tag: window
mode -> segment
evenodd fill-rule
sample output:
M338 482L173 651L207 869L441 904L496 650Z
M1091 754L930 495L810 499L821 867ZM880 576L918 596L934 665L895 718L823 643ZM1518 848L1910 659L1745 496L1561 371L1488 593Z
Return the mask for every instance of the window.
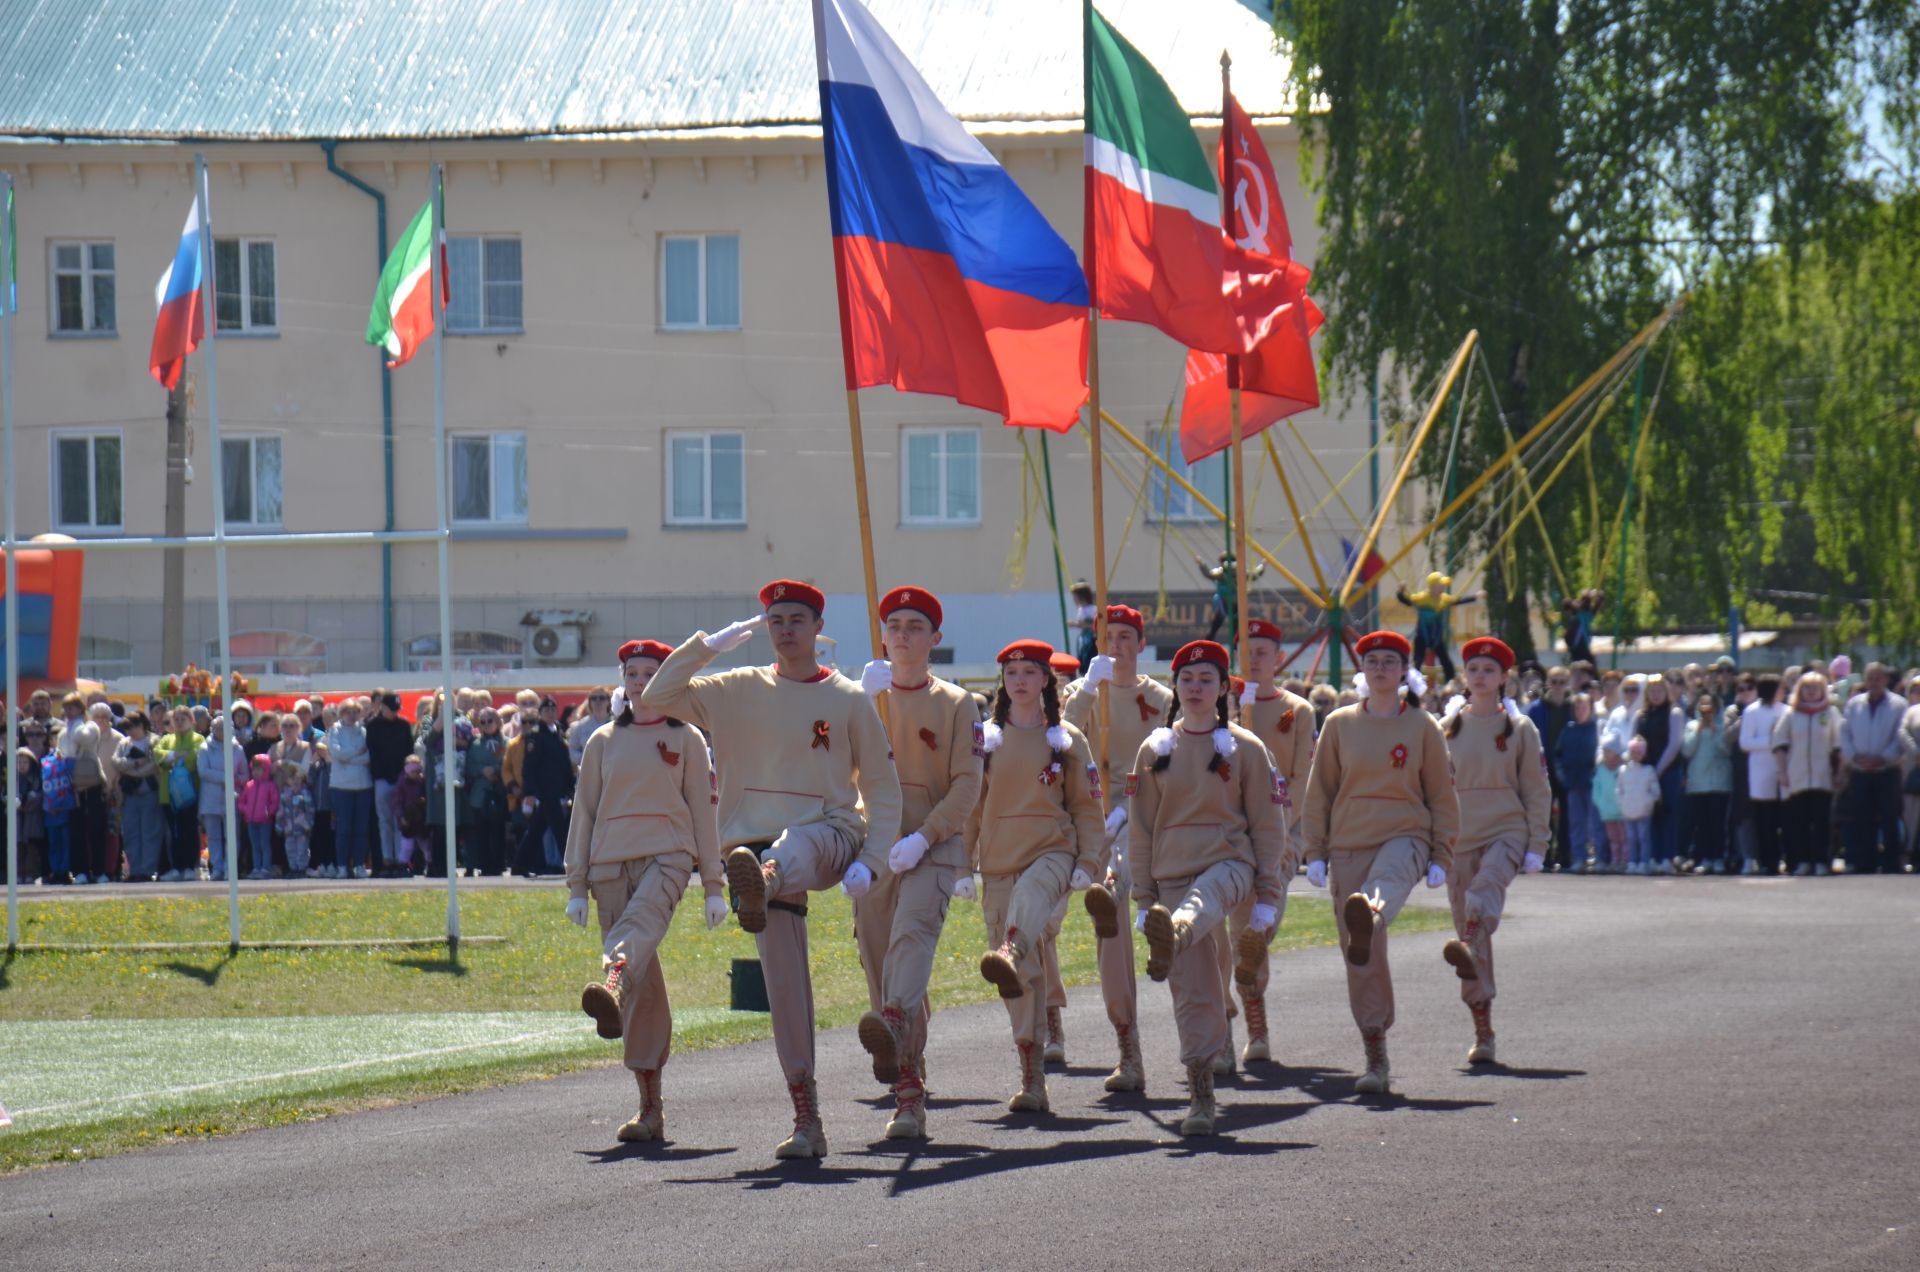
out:
M455 630L452 634L453 651L452 666L455 671L477 673L517 670L524 666L524 640L521 636L483 630L469 631ZM440 670L440 640L437 633L414 637L406 643L408 672L436 672Z
M273 241L256 239L216 239L214 245L217 330L221 332L273 332L277 330L276 275L275 247Z
M225 489L225 517L229 526L277 527L282 523L282 484L281 439L275 436L243 437L222 439L223 474Z
M133 674L133 655L131 642L104 637L83 634L78 638L77 655L77 674L82 678L108 681Z
M453 520L459 523L525 523L527 519L527 481L526 436L523 432L482 435L456 436L450 439L453 480Z
M669 433L667 439L668 524L693 525L744 525L744 435L740 433Z
M979 483L980 460L978 433L972 429L906 429L903 434L902 493L902 522L909 526L976 525L980 522Z
M450 294L446 310L447 331L461 333L517 333L523 331L523 296L521 239L514 236L448 236L447 247Z
M229 640L232 671L248 677L271 675L306 677L323 674L328 670L326 641L303 633L279 628L233 632ZM218 639L206 642L206 656L201 665L217 670L219 666Z
M95 434L56 434L52 437L54 524L58 529L71 531L118 530L122 523L122 439L117 433Z
M671 329L739 329L740 321L739 235L702 235L694 236L662 236L661 280L662 326Z
M1190 483L1223 508L1230 502L1221 494L1226 477L1224 452L1206 458L1189 467L1182 464L1175 433L1152 430L1150 440L1157 454ZM1194 497L1155 467L1151 474L1151 515L1153 519L1166 522L1211 521L1213 517Z
M110 242L57 242L52 245L53 263L53 331L58 334L112 334L117 330L114 245Z

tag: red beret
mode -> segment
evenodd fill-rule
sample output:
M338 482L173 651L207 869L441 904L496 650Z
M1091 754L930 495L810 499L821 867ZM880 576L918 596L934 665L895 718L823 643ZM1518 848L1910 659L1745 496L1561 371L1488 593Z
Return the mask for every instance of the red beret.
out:
M1246 682L1241 676L1229 676L1229 682L1232 693L1236 701L1244 694L1246 687Z
M943 623L943 609L937 598L926 589L903 585L888 592L880 599L879 612L883 622L896 610L909 609L923 614L937 631Z
M1398 632L1383 630L1370 633L1360 638L1356 645L1356 652L1360 657L1377 650L1397 653L1404 662L1411 663L1412 649L1410 641Z
M1048 660L1050 668L1057 673L1069 675L1077 675L1079 671L1079 660L1074 654L1063 652L1054 652Z
M1109 605L1106 616L1108 625L1121 624L1131 627L1144 638L1145 619L1141 612L1129 606L1121 605Z
M812 609L817 616L823 615L825 603L823 594L816 588L808 584L792 580L775 580L762 588L759 593L759 599L764 609L777 603L789 602L802 604Z
M1498 663L1504 671L1511 671L1515 661L1515 655L1512 649L1504 642L1492 636L1482 636L1466 642L1462 649L1462 664L1478 657L1490 658Z
M1264 619L1250 619L1248 623L1247 632L1249 638L1259 638L1268 639L1278 643L1282 641L1282 631L1279 625Z
M651 640L629 640L619 647L616 660L622 665L631 658L642 657L663 661L672 653L672 649L662 642Z
M1001 650L997 656L996 661L1003 666L1012 661L1021 660L1034 662L1044 667L1050 667L1054 652L1050 644L1044 641L1029 639L1015 641Z
M1225 676L1229 670L1229 654L1223 646L1213 641L1201 640L1186 644L1176 653L1171 663L1171 673L1176 674L1185 667L1201 663L1214 664Z

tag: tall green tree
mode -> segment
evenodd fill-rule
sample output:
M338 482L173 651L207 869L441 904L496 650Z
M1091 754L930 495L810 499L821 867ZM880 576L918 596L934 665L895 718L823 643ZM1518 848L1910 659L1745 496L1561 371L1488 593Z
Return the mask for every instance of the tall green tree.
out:
M1758 260L1796 260L1826 235L1863 224L1874 201L1907 179L1897 156L1913 155L1913 96L1920 77L1920 5L1883 0L1280 0L1274 25L1290 62L1307 172L1324 232L1315 286L1330 314L1324 349L1334 380L1356 387L1388 368L1383 399L1411 407L1468 328L1478 328L1496 376L1499 412L1518 435L1684 289L1738 277ZM1738 417L1714 417L1716 451L1696 448L1661 407L1639 524L1652 533L1725 534L1725 513L1757 475L1744 461ZM1594 484L1564 479L1541 506L1572 570L1611 527L1632 457L1631 403L1619 402L1594 440ZM1727 565L1708 552L1661 555L1636 540L1639 619L1716 615L1736 593ZM1518 533L1487 573L1496 625L1526 643L1528 603L1557 600L1537 534ZM1499 415L1482 409L1462 432L1458 465L1470 476L1507 449ZM1428 447L1423 475L1438 479L1446 447ZM1491 525L1462 547L1468 555L1504 526ZM1608 586L1590 567L1569 586Z

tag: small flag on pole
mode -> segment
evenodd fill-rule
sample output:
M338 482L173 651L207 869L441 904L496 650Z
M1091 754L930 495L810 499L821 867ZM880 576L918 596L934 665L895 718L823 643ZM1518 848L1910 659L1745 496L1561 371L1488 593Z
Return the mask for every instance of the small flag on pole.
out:
M1357 583L1361 586L1367 585L1386 568L1386 562L1377 550L1370 548L1358 576ZM1351 571L1357 550L1355 545L1343 536L1341 541L1346 571Z
M205 327L202 301L204 264L201 251L201 228L204 210L197 192L170 265L160 278L155 289L157 316L150 356L150 374L167 389L177 388L186 358L199 346Z
M431 263L434 240L433 204L430 199L413 218L381 272L365 336L366 343L386 349L390 369L408 362L435 329L431 288Z
M15 215L15 192L10 182L7 193L6 220L7 250L7 313L17 313L18 304L17 299L17 227Z

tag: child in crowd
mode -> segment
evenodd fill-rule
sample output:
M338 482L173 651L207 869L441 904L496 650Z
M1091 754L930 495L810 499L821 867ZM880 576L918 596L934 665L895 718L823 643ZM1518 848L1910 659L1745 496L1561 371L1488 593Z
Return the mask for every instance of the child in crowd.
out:
M1652 820L1661 796L1659 777L1653 766L1647 763L1645 738L1637 735L1630 740L1627 763L1617 774L1616 798L1625 828L1629 857L1628 874L1651 875L1653 843Z
M332 814L329 806L331 769L329 748L324 740L314 743L313 761L308 770L307 788L313 803L314 817L309 846L311 871L319 878L338 877L332 830ZM330 726L331 708L324 708L322 730Z
M318 877L318 872L310 868L310 842L315 819L314 799L306 786L306 769L290 765L283 769L284 788L280 794L276 825L284 841L289 877Z
M22 746L16 753L15 782L17 786L16 816L19 824L18 838L21 848L18 876L24 880L37 879L48 873L44 868L45 860L46 832L42 804L42 769L40 761L31 749Z
M1591 790L1594 815L1600 822L1604 840L1595 844L1595 869L1609 873L1623 873L1627 866L1627 834L1618 799L1618 776L1624 760L1617 740L1609 737L1600 754L1600 763L1593 773Z
M42 816L47 839L47 883L71 883L70 856L71 852L70 819L77 803L72 777L73 761L51 750L41 760Z
M251 775L239 794L237 813L244 823L251 852L251 867L246 876L250 880L272 879L272 833L280 802L278 787L273 775L271 759L266 753L253 755L251 762Z
M396 785L392 795L400 838L395 850L398 864L405 869L425 869L428 859L428 815L424 764L419 754L406 759L401 779Z

